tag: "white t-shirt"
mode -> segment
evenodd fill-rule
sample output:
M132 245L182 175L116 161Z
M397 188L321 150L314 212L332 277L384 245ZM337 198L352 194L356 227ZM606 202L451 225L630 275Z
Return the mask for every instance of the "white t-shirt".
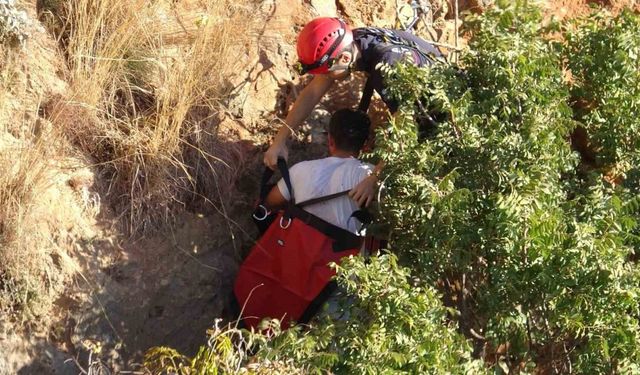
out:
M328 157L321 159L300 162L289 168L291 183L296 203L352 189L373 171L373 166L352 157L345 158L335 157ZM347 194L327 201L305 206L304 210L326 221L356 234L360 224L358 220L349 216L359 208L356 204ZM283 179L279 180L277 185L281 193L286 200L291 200L289 192Z

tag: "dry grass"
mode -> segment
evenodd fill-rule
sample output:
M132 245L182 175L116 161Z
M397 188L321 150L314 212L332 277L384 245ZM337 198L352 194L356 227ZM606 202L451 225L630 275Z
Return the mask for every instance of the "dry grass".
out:
M41 197L50 185L52 160L56 155L55 147L58 143L55 137L43 123L37 120L37 94L28 81L34 58L26 50L2 48L0 52L0 325L10 321L37 322L48 313L53 302L63 287L64 277L60 269L57 244L51 233L48 220L54 220ZM29 35L34 35L32 26Z
M68 95L51 100L44 110L55 131L38 136L37 121L20 125L27 130L19 139L8 134L7 124L0 124L0 316L33 321L47 314L65 282L64 253L56 242L52 227L58 219L43 196L51 192L52 164L63 156L61 152L68 139L93 159L107 180L105 189L111 201L133 233L169 219L177 207L196 197L215 200L232 186L237 167L231 167L238 148L219 137L218 125L223 117L221 102L228 93L228 80L239 68L249 34L238 35L235 31L256 21L256 17L249 17L250 8L241 7L238 1L210 0L188 21L182 20L180 28L166 29L172 13L162 1L134 0L75 0L55 3L64 6L63 54L67 57ZM3 115L13 112L7 99L19 100L13 91L15 75L4 63L0 75L0 109ZM39 109L33 107L33 119Z
M25 319L41 315L48 310L55 296L55 292L62 284L52 256L52 243L43 230L42 224L34 212L34 202L46 185L47 162L49 158L47 147L43 142L19 140L7 135L0 138L0 192L0 315Z
M110 180L108 192L131 232L139 231L170 218L175 206L184 204L193 194L208 196L216 191L218 178L234 171L217 157L220 153L216 127L220 118L221 99L227 94L229 77L235 73L245 51L248 34L235 32L240 29L251 30L256 17L249 17L250 8L241 7L237 1L215 0L204 1L205 5L181 33L168 35L167 23L171 20L169 8L163 8L163 3L138 0L78 0L68 3L68 62L71 79L71 99L56 103L52 119L68 132L75 143L102 165ZM168 37L181 43L172 45L163 44Z

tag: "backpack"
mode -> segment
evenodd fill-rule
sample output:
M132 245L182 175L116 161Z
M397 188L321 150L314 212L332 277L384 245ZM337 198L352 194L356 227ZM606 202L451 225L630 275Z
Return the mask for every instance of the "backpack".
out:
M446 60L430 51L426 51L413 41L404 38L391 30L374 27L358 28L358 36L371 36L378 40L379 45L376 47L380 53L385 53L392 50L396 47L405 47L413 50L426 62L430 64L441 63L447 64ZM363 89L363 93L357 109L366 113L368 110L374 90L372 81L369 77Z
M270 214L265 208L263 216L272 220L264 233L252 248L249 254L240 267L234 286L234 294L240 314L240 318L246 327L257 329L263 318L276 318L281 320L281 327L286 330L293 321L300 323L307 323L324 303L335 288L335 283L331 281L336 272L329 266L330 262L339 264L342 257L360 254L364 238L309 213L302 207L336 198L346 194L348 190L296 204L285 160L279 160L278 165L292 199L284 209ZM361 215L360 221L365 220Z

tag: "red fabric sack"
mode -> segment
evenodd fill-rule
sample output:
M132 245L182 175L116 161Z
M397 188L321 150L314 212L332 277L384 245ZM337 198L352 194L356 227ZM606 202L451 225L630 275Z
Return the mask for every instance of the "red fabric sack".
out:
M285 211L281 211L265 233L254 246L241 266L235 283L234 292L246 327L256 327L263 318L280 318L282 329L288 328L293 320L303 324L312 316L320 301L327 293L323 292L336 272L328 264L333 262L339 264L342 257L359 254L362 238L350 232L329 223L295 206L290 206Z

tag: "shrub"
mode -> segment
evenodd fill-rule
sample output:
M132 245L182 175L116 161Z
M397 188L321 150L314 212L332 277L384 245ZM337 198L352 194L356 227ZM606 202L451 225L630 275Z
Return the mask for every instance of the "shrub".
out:
M467 18L471 37L469 54L463 59L465 75L450 68L425 70L402 66L387 73L396 96L404 102L400 116L382 133L377 153L385 162L387 194L381 211L393 229L393 244L415 276L444 287L446 300L460 311L459 327L483 346L487 362L512 371L535 368L539 371L611 372L638 361L638 271L626 260L635 251L627 240L637 224L615 207L629 195L595 179L583 181L576 170L578 161L567 140L574 126L569 103L569 91L563 78L562 59L557 43L544 38L551 32L543 24L539 9L521 1L491 9L479 17ZM427 98L425 106L449 113L449 120L441 124L428 141L419 143L414 119L415 101Z
M627 9L614 18L605 12L595 13L588 18L576 21L568 35L568 42L563 52L574 81L571 88L576 112L576 118L585 128L598 163L607 169L611 169L614 175L623 175L640 162L640 87L640 36L638 32L640 25L640 16Z

